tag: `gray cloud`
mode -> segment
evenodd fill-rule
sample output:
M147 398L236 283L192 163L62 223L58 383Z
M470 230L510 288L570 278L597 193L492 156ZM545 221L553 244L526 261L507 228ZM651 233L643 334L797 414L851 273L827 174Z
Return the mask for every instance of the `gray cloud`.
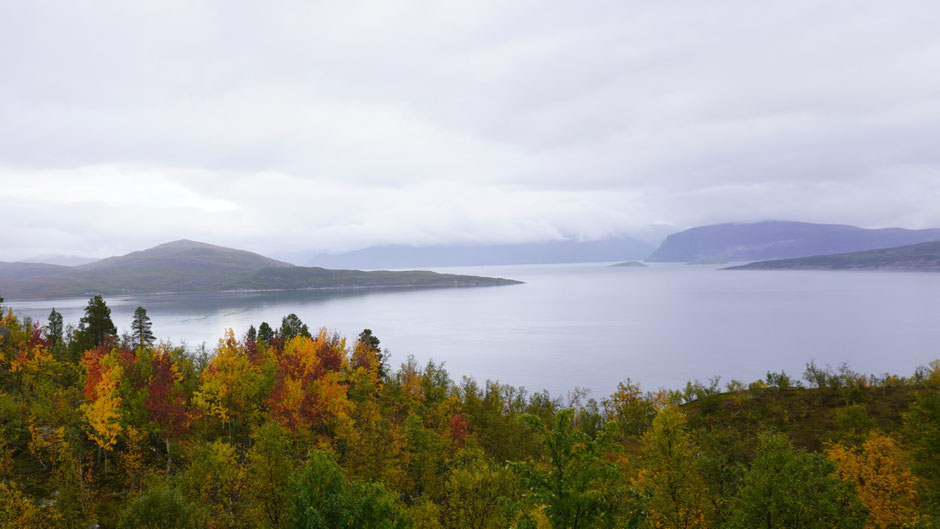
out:
M340 250L391 242L515 241L662 232L661 224L682 228L701 223L781 218L866 225L940 226L940 150L940 36L934 28L940 9L935 2L790 2L773 4L729 0L709 3L674 1L646 4L623 2L346 2L339 4L220 2L22 2L0 5L0 195L7 226L0 234L1 261L45 253L117 254L183 236L275 253L305 248Z

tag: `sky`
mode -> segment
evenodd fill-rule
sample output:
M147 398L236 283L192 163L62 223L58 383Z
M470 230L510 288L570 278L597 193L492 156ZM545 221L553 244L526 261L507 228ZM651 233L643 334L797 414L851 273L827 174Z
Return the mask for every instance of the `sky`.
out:
M940 227L940 5L934 1L591 1L437 1L249 2L236 0L0 1L0 262L53 254L107 257L184 237L278 256L351 250L378 244L494 243L635 236L652 242L668 233L703 224L777 219L915 228Z

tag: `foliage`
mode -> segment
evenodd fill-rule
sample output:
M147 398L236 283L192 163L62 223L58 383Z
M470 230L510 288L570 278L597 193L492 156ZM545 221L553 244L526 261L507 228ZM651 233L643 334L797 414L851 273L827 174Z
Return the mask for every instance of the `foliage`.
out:
M868 527L879 529L915 527L917 519L915 497L918 481L913 477L905 460L905 455L897 442L891 438L880 434L873 434L866 440L861 449L835 444L827 448L826 455L836 463L838 476L843 480L854 483L857 487L860 500L868 512Z
M354 527L364 529L403 529L411 526L411 521L407 514L381 484L347 480L339 466L324 452L314 451L292 481L292 487L296 513L294 527L301 529L331 529L339 527Z
M743 477L741 487L733 503L729 528L751 529L755 527L778 528L860 528L864 526L864 514L853 484L843 482L834 476L835 465L823 455L795 449L785 437L779 434L763 434L760 438L757 453L748 471Z
M6 312L0 320L0 527L287 527L546 528L753 527L893 527L936 524L937 507L940 363L916 371L912 377L859 375L846 367L808 369L807 388L779 374L749 385L735 381L721 394L717 376L704 384L694 381L678 391L644 391L628 379L600 403L578 387L564 399L490 381L452 380L443 364L420 364L410 357L393 369L379 339L366 328L350 348L342 337L324 329L305 337L302 323L275 330L265 324L239 341L230 329L213 349L154 346L151 340L89 342L90 321L56 341L54 329Z
M152 331L152 323L145 309L139 306L135 311L131 325L132 334L136 342L136 347L141 348L151 345L154 339Z

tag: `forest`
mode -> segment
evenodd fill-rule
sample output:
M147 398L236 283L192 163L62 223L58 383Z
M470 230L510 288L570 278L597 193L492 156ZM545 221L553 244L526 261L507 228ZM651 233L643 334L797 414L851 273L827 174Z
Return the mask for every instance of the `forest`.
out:
M452 379L442 364L405 358L397 366L369 328L352 340L325 329L312 330L293 313L276 325L260 322L240 335L229 329L213 348L188 349L156 340L145 308L138 308L130 332L118 335L103 298L95 296L77 325L66 325L54 309L45 323L19 317L7 309L0 320L0 528L380 528L384 529L791 528L940 528L940 359L907 375L864 375L847 367L807 365L801 377L770 371L761 381L690 381L684 388L645 390L626 376L613 394L598 400L579 387L563 397L470 378Z

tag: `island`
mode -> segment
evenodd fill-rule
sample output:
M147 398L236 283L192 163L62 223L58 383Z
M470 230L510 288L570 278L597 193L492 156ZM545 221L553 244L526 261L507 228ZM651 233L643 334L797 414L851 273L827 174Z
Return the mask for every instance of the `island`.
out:
M250 252L187 240L180 240L159 245L149 249L73 267L32 263L0 263L0 293L9 300L45 299L97 295L134 295L160 293L271 290L431 287L467 287L510 285L521 283L510 279L438 273L429 271L383 271L338 270L298 266Z
M649 266L639 261L629 261L627 262L623 262L610 265L612 267L635 268L645 268Z
M727 268L723 270L899 270L922 271L940 271L940 241L923 243L882 249L787 259L762 261Z

